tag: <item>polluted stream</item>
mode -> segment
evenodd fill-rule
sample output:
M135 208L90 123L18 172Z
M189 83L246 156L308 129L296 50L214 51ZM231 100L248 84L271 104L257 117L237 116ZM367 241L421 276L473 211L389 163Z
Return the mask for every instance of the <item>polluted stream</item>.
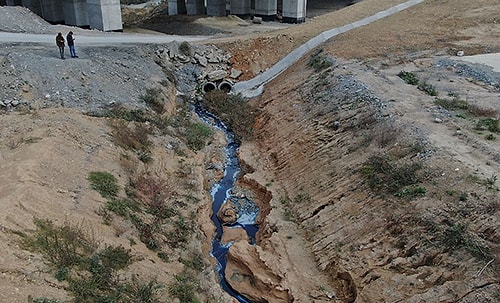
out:
M215 269L218 275L222 289L242 303L253 303L230 286L226 278L225 271L227 263L227 254L233 242L224 243L222 242L224 226L232 228L243 228L246 232L251 244L255 244L255 236L258 230L258 225L255 223L259 210L252 200L247 198L234 195L232 191L240 172L240 166L237 154L239 144L235 138L234 133L217 117L203 109L200 105L195 105L195 111L200 118L207 124L216 129L224 132L227 144L225 148L225 157L224 177L214 184L210 191L212 198L212 212L211 219L216 228L216 233L212 241L212 245L211 254L217 261ZM237 216L237 220L233 223L222 223L219 219L217 215L220 209L225 203L232 203L238 211Z

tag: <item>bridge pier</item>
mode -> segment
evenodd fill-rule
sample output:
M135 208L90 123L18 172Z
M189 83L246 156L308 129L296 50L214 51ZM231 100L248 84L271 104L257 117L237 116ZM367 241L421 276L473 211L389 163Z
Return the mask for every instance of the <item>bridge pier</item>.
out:
M87 7L87 0L63 0L64 23L68 25L76 26L81 27L90 27L88 16Z
M183 14L187 14L186 5L185 0L168 0L168 14L171 15Z
M277 18L277 0L255 0L255 10L254 12L255 16L260 17L265 21L275 21Z
M246 17L251 15L251 0L231 0L230 3L230 14L236 15L239 16Z
M305 21L306 13L307 0L280 0L278 4L278 0L206 0L206 8L204 0L168 0L168 11L169 15L183 14L186 13L189 15L201 15L206 14L210 16L223 16L231 14L243 17L247 17L253 15L260 17L265 21L272 21L277 19L277 12L279 3L282 7L283 15L283 22L288 23L301 23Z
M204 0L186 0L186 4L187 14L190 15L204 15L206 12L205 7Z
M120 1L112 0L87 0L87 9L90 27L99 29L105 31L115 31L123 29L121 13Z
M282 21L285 23L301 23L305 21L306 13L307 0L283 0L283 4Z
M226 0L207 0L207 15L212 16L226 16Z
M22 0L22 6L26 7L35 13L41 16L47 21L53 24L64 23L64 17L62 4L62 0L48 0L44 1L34 0Z
M49 22L55 24L64 24L82 27L87 27L104 31L121 31L123 28L121 13L120 0L0 0L5 2L7 6L22 6L27 8Z

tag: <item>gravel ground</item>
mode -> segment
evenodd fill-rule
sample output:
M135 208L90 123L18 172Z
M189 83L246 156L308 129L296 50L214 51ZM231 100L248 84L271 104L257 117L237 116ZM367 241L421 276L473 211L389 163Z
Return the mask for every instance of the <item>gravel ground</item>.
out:
M44 43L0 43L0 65L3 67L0 72L0 106L9 110L22 103L32 108L65 107L77 108L83 111L94 111L109 107L112 104L125 104L130 107L140 107L145 106L140 100L149 88L164 88L168 86L166 79L171 72L178 78L177 87L183 93L190 93L194 91L204 71L228 68L222 59L202 67L195 61L169 57L162 54L166 50L172 51L172 45L178 46L178 42L146 44L142 43L122 43L112 46L78 43L78 32L88 34L88 31L60 25L50 25L23 7L0 7L0 31L37 34L55 34L59 31L66 33L72 29L76 34L76 47L79 58L72 59L67 56L66 60L60 60L57 46ZM204 54L216 48L212 46L199 44L191 46L193 53Z

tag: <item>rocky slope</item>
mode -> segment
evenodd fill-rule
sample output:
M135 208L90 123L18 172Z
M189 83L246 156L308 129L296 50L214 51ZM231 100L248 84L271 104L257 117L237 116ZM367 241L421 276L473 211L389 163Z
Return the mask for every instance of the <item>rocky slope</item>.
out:
M498 270L499 238L499 199L497 175L500 171L498 134L499 102L499 75L487 67L467 64L454 56L459 49L467 54L498 50L498 5L494 0L482 0L456 7L455 1L428 1L396 16L340 36L308 56L265 87L264 95L249 101L258 113L254 125L254 140L244 141L239 153L246 171L235 193L254 198L262 209L257 245L249 245L244 234L227 235L236 242L230 249L226 274L231 285L254 302L495 302L500 292ZM259 34L249 32L245 36L217 38L217 48L201 44L192 45L192 57L182 54L180 45L91 47L81 46L82 60L58 60L55 47L29 44L2 45L0 54L3 113L0 120L1 136L0 236L2 240L0 295L1 302L24 302L28 299L72 301L71 281L85 276L85 270L71 268L69 279L62 281L44 253L25 246L22 240L35 233L34 218L52 220L56 226L73 225L90 232L100 246L115 245L130 249L137 260L128 267L112 273L124 281L134 276L140 281L156 281L165 288L155 290L157 302L188 302L195 297L204 302L233 302L218 286L209 253L213 227L210 221L210 198L207 191L221 176L224 137L217 132L202 150L193 151L189 135L190 126L198 120L184 107L200 83L211 71L234 68L243 72L239 79L245 79L273 64L289 50L326 28L358 20L402 1L363 1L335 13L318 17L302 25ZM92 188L89 175L98 170L115 175L120 189L118 197L130 197L140 205L121 208ZM68 29L33 22L20 15L14 20L28 20L12 30L28 31L31 23L44 33ZM418 78L421 86L410 85L397 75L403 70ZM124 112L139 118L143 109L149 118L146 123L131 122ZM1 30L10 30L8 23L0 25ZM211 63L199 59L220 58ZM127 110L114 112L118 104ZM125 123L111 117L128 119ZM101 113L89 116L81 112Z

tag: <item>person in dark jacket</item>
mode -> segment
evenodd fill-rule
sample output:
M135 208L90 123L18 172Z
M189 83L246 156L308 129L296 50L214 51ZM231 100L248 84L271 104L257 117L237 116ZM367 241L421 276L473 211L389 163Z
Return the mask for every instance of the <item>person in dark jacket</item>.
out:
M64 37L63 37L62 33L59 32L57 36L56 37L56 45L58 46L61 58L61 59L65 59L64 55L65 41Z
M72 30L67 35L66 39L70 52L72 58L78 58L78 56L76 54L74 42L75 41Z

